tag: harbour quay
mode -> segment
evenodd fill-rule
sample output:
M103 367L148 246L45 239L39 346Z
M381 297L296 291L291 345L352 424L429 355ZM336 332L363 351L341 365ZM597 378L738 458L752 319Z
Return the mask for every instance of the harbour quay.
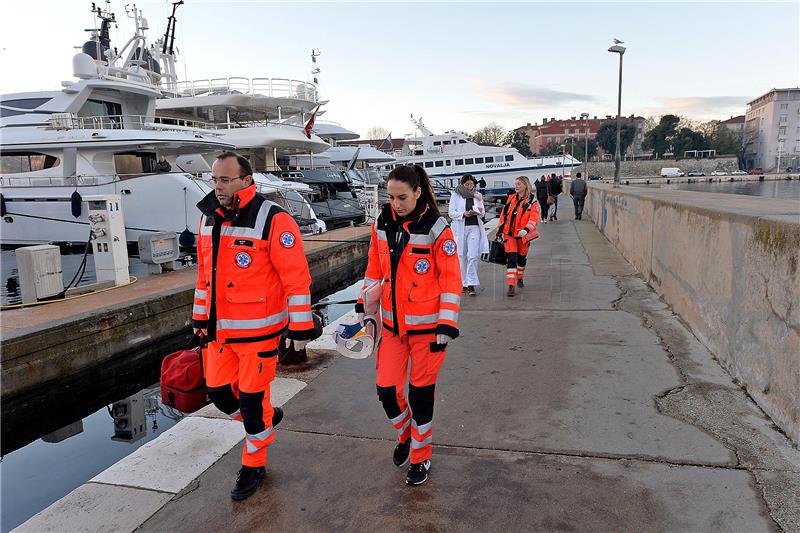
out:
M392 466L390 455L396 439L375 398L374 359L352 360L335 354L331 324L310 349L329 363L306 376L282 375L272 390L286 415L270 448L269 472L260 490L244 503L228 501L229 476L240 460L241 427L211 407L196 413L19 526L18 531L72 530L165 531L221 530L394 531L426 528L435 531L509 530L520 531L643 529L657 531L795 531L800 523L800 455L789 426L780 429L772 407L753 394L752 376L736 373L749 367L756 374L771 366L769 397L778 398L796 373L793 335L765 342L758 361L730 359L712 343L722 339L703 331L713 321L701 283L690 299L675 292L698 271L683 264L698 255L685 241L691 233L664 241L690 224L706 225L710 240L726 243L723 230L710 224L755 227L763 220L783 222L800 211L800 202L761 199L743 216L729 195L700 196L686 191L645 190L592 184L584 221L560 220L544 225L530 253L525 287L512 300L505 295L505 266L481 262L478 295L462 298L461 337L452 342L437 390L437 428L431 479L421 487L409 488L402 483L405 472ZM774 247L790 241L791 222L784 239L753 236L750 247L732 247L733 263L722 252L704 269L713 279L725 279L745 266L741 261L752 255L775 264L775 272L763 272L769 283L780 283L784 293L770 291L769 301L782 314L782 294L796 290L798 279L782 266L798 253L796 246ZM738 294L726 304L725 328L761 330L765 323L792 328L793 313L785 323ZM629 240L657 236L654 246L638 244L653 265L630 253ZM662 256L664 246L687 246L686 253ZM356 318L352 312L338 321L351 324Z

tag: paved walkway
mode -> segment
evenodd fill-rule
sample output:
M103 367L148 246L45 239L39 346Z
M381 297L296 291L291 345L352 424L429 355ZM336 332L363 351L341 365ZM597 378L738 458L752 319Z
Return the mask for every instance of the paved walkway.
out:
M514 299L504 297L504 267L481 264L481 293L463 302L461 318L462 337L452 344L437 387L433 465L429 482L413 489L404 484L405 471L392 466L393 430L383 414L374 389L374 361L339 359L307 378L307 385L285 405L287 415L270 450L268 476L257 495L236 504L227 496L240 461L239 446L226 454L142 525L139 531L625 531L800 531L800 456L696 340L589 222L560 221L545 225L529 260L527 287Z
M404 471L391 465L392 431L375 396L374 362L339 359L287 404L287 416L270 451L269 477L258 493L245 503L232 503L227 494L238 466L239 448L229 453L202 476L192 490L178 496L142 526L141 531L249 530L360 531L428 530L432 531L627 530L692 530L759 531L800 529L800 457L715 361L589 222L560 221L545 226L529 260L527 287L514 299L504 297L504 272L501 266L481 264L482 289L476 298L465 298L461 319L462 337L452 344L437 389L433 466L428 484L413 489L404 485Z

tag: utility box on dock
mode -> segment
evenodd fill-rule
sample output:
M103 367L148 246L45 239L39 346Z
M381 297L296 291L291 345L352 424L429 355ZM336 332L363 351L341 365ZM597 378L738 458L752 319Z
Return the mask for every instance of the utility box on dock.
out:
M22 303L32 303L42 299L54 296L64 291L63 282L63 274L59 247L54 245L39 245L19 248L15 251L20 284Z
M174 270L174 261L179 258L180 252L177 233L173 232L161 232L139 236L138 243L140 260L144 263L148 265L149 272L158 274L162 272L162 268L165 270Z
M130 280L126 237L121 198L119 195L94 195L83 197L88 205L88 216L92 233L92 244L96 275L98 283L111 281L116 286L128 284Z

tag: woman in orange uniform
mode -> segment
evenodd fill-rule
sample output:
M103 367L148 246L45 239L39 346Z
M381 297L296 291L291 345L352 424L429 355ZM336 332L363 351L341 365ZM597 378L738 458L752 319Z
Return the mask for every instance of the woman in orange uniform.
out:
M388 203L384 205L373 227L364 288L376 282L382 283L380 307L383 330L377 354L377 393L387 415L397 431L398 442L393 453L393 463L399 467L411 460L406 480L408 485L418 485L427 481L432 451L432 424L435 387L439 371L444 361L448 342L457 337L461 289L461 276L456 244L450 227L440 214L425 170L417 165L396 167L389 175L387 181ZM408 402L404 396L409 361L411 365ZM355 308L363 324L364 302L360 299Z
M515 193L510 195L501 213L498 229L504 240L504 246L507 256L507 264L506 277L508 285L507 295L512 298L515 294L515 286L524 287L524 274L530 242L539 237L537 226L541 216L541 210L538 202L533 194L531 183L526 176L521 176L516 179L515 186Z

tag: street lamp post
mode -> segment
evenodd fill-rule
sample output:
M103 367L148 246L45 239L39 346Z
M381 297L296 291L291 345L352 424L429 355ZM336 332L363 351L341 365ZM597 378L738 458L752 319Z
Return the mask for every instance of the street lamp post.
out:
M620 181L619 175L620 171L620 155L621 125L621 102L622 76L623 56L626 50L626 48L619 45L623 42L616 39L614 39L615 44L607 49L610 52L619 54L619 74L618 97L618 106L617 121L616 136L615 159L614 187L619 187Z
M585 125L585 140L584 163L584 179L588 180L588 133L589 135L588 121L589 113L581 113L581 118L584 119Z

